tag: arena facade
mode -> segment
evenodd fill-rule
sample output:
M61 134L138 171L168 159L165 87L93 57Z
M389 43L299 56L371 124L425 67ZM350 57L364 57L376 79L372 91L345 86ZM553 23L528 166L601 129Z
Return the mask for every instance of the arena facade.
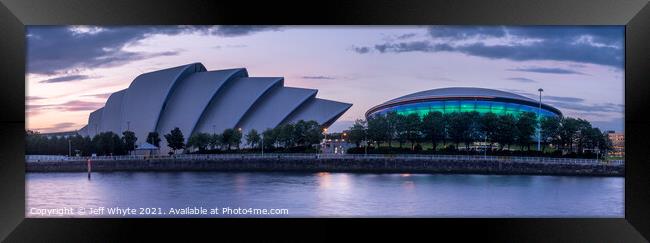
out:
M394 111L400 114L407 114L416 113L422 116L430 112L437 111L442 113L461 112L470 112L475 111L479 113L486 113L491 112L498 115L507 114L512 114L516 116L524 112L532 112L546 117L553 116L561 117L562 113L557 109L541 102L521 95L503 91L491 89L470 87L451 87L423 91L407 95L387 101L368 110L365 115L367 118L377 114L385 114L389 112Z

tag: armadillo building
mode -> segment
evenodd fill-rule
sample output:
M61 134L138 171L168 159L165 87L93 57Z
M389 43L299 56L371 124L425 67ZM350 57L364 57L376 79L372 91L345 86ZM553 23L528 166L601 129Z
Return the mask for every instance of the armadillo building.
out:
M219 133L228 128L240 128L245 133L250 130L255 129L260 132L268 128L272 128L284 123L291 123L301 120L313 120L327 128L346 111L350 108L351 104L316 98L317 90L291 87L284 87L284 77L249 77L247 70L243 68L209 71L200 63L185 65L142 74L135 78L128 88L116 92L110 95L104 106L90 113L87 125L78 131L83 136L93 136L98 133L110 131L119 134L127 130L133 131L138 139L136 145L144 142L149 132L158 132L161 137L176 127L180 128L186 139L193 133ZM161 148L167 147L163 138Z
M378 114L384 114L393 111L399 114L407 114L416 113L422 116L433 111L438 111L443 113L458 112L470 112L475 111L481 113L510 114L517 115L523 112L529 112L538 113L543 117L556 116L561 117L562 113L556 108L533 99L512 93L498 90L482 88L466 87L451 87L423 91L407 95L387 101L368 110L366 113L366 118Z

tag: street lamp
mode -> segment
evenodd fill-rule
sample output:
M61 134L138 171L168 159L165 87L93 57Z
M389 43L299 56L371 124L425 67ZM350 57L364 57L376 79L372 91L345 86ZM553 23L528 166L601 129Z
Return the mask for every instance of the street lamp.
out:
M542 92L545 91L541 88L538 89L539 93L539 104L538 113L537 117L538 121L541 121L541 116L540 118L541 112L541 106ZM541 123L538 129L538 134L537 139L538 137L537 150L540 151L541 151Z
M328 130L327 128L323 128L324 139L324 143L326 146L327 142L327 130ZM324 149L322 149L323 154L324 153Z
M264 154L264 133L262 133L261 140L261 152L263 156Z

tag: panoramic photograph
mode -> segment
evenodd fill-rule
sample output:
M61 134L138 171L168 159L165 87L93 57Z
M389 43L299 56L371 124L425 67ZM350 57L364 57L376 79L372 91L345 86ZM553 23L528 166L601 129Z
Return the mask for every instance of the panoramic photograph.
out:
M243 217L261 218L330 217L477 217L622 218L625 214L624 82L625 26L164 26L27 26L26 31L25 217L31 218L220 218Z

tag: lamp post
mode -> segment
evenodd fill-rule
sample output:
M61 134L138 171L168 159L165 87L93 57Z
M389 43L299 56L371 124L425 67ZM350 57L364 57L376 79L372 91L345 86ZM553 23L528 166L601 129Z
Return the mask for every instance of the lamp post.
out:
M262 133L261 140L261 154L264 155L264 133Z
M70 137L68 137L69 151L69 157L71 157L71 142Z
M541 113L541 106L542 92L545 91L541 88L538 89L539 93L539 104L538 113L537 117L538 121L541 121L540 117ZM541 151L541 123L540 126L538 130L538 134L537 139L538 137L537 150L540 151Z
M127 131L130 131L130 121L127 121Z
M327 128L323 128L324 140L324 145L328 144L327 143ZM325 152L323 148L322 150L323 154Z

